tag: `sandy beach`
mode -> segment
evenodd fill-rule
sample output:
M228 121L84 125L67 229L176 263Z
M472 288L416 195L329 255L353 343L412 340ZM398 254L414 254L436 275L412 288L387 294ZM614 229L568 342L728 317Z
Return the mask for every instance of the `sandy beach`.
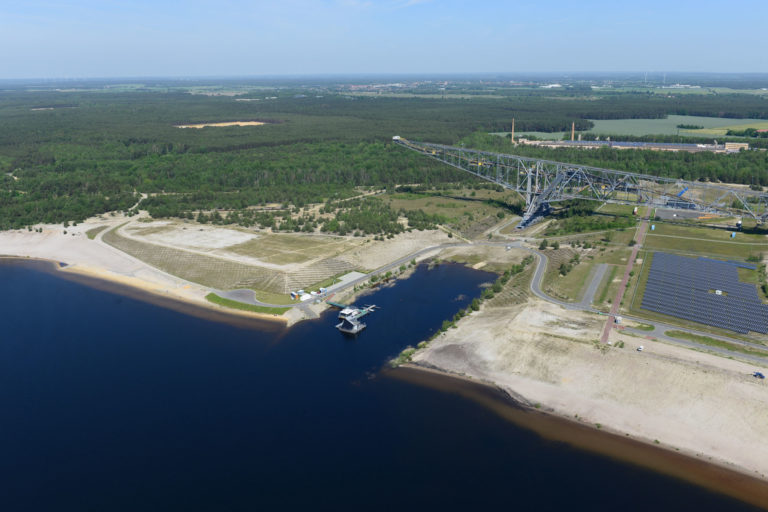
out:
M167 299L163 304L169 305L175 302L180 308L184 304L195 306L194 311L200 312L206 310L222 313L235 317L268 320L288 325L295 322L296 318L271 315L225 308L207 301L205 297L211 290L203 286L170 275L146 264L108 245L99 239L106 230L124 223L126 219L121 216L109 217L64 228L60 225L43 225L41 233L35 231L15 230L0 232L0 257L37 259L53 262L62 276L73 278L80 277L93 279L92 284L103 281L151 295ZM86 231L101 226L108 226L92 240L86 235Z
M495 308L483 307L437 338L413 357L416 364L498 387L523 404L597 429L606 430L744 473L765 480L768 470L768 384L751 376L756 365L632 336L613 329L610 346L597 343L604 318L590 313L570 311L537 298L519 306ZM642 353L635 350L640 345L644 346Z

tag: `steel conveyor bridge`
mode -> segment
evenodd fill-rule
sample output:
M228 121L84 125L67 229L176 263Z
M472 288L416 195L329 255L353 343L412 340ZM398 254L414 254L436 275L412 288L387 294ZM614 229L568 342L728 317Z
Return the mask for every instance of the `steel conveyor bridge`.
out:
M593 200L603 202L701 212L707 214L751 217L761 224L768 216L768 194L747 189L702 182L695 182L552 161L407 140L395 135L394 143L521 194L526 201L526 209L518 228L524 228L539 219L548 211L550 203L575 199Z

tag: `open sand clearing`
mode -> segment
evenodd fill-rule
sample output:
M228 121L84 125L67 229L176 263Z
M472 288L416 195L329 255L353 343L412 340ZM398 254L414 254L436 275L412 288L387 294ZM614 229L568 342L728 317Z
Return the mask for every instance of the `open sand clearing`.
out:
M176 125L174 127L181 128L189 128L200 129L206 127L216 127L239 126L260 126L266 124L265 122L253 121L234 121L232 122L202 123L198 124Z
M154 221L149 223L132 224L124 228L124 234L135 238L144 239L149 242L162 244L182 248L198 249L202 250L211 249L220 249L243 243L256 238L258 235L230 229L191 224L187 225L178 224L167 221Z
M536 299L520 306L496 308L485 307L461 321L457 329L450 329L413 357L416 363L497 385L521 401L559 415L650 442L765 479L768 472L768 384L751 376L756 365L612 332L613 346L596 344L604 318L589 313L564 310L558 306ZM635 350L641 343L646 348L642 353ZM618 341L624 341L624 348L615 348Z

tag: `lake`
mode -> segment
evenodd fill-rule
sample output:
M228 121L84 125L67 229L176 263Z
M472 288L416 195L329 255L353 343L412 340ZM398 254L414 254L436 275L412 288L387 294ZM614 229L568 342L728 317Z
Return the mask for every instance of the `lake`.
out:
M0 262L0 327L0 501L3 510L411 510L556 509L625 510L755 510L729 498L686 483L552 441L502 419L497 413L462 395L392 378L378 370L403 349L429 337L444 321L470 302L494 276L458 265L420 266L411 277L367 295L357 304L376 304L381 308L367 318L368 328L354 339L335 331L335 311L287 329L275 323L252 321L217 322L164 307L61 277L40 264Z

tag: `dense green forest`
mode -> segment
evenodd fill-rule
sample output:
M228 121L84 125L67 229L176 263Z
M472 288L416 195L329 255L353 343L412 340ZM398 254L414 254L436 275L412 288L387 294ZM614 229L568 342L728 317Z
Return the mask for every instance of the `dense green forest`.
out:
M17 228L41 222L79 221L97 213L129 209L146 193L142 206L154 216L191 216L217 209L238 211L238 218L245 223L259 221L244 208L273 202L296 206L352 197L355 187L473 182L474 178L390 144L392 135L399 134L418 140L452 144L462 140L468 146L511 152L513 147L505 140L485 133L509 129L513 116L518 130L562 131L575 121L578 129L590 129L590 119L657 118L671 113L768 119L768 100L750 94L665 96L645 93L610 93L595 95L587 89L572 88L562 93L532 90L505 92L501 98L440 99L436 98L363 97L337 93L307 94L307 89L284 87L271 91L255 89L244 97L196 95L178 91L113 92L106 90L68 92L12 89L0 92L0 229ZM753 151L731 155L662 153L647 151L583 150L515 147L515 153L667 176L768 185L766 152ZM235 120L260 120L264 126L182 129L174 125Z

